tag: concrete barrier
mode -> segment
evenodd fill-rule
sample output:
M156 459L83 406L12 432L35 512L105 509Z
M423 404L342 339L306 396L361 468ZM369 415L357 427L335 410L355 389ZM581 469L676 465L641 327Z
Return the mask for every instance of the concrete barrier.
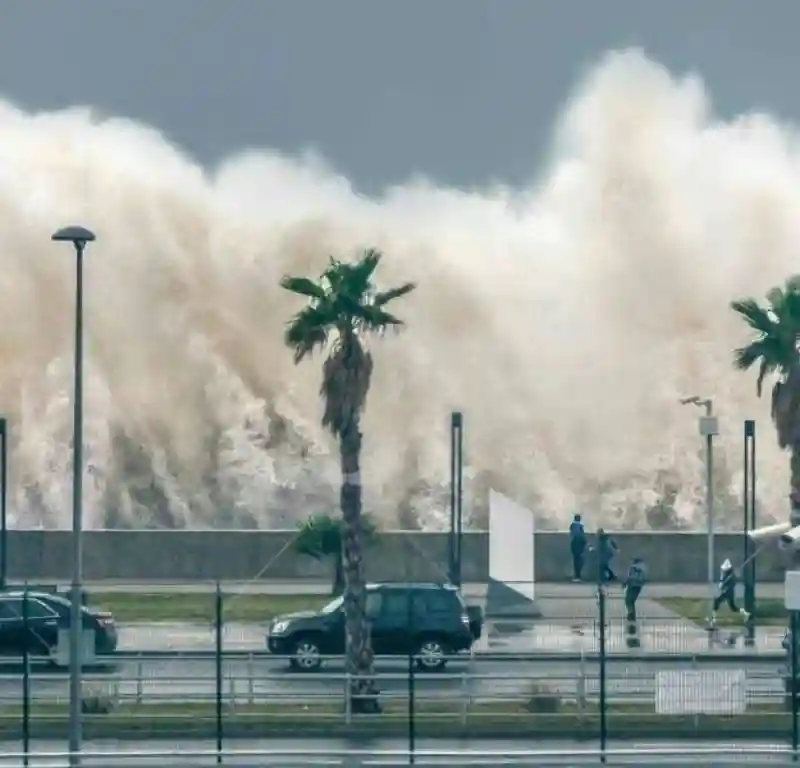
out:
M182 581L304 579L321 581L330 578L330 564L294 554L291 548L292 531L141 531L89 531L84 534L84 572L86 580L178 582ZM623 571L635 554L646 558L652 582L705 583L707 575L707 537L699 533L613 533L620 547L617 566ZM447 557L447 534L412 532L382 532L365 553L367 576L374 581L407 580L445 580ZM9 577L14 580L69 581L71 568L70 533L65 531L28 531L9 531ZM564 581L571 576L567 534L541 531L534 536L536 582ZM466 582L488 581L488 533L464 533L462 579ZM727 557L737 564L743 560L742 534L728 533L715 536L717 564ZM782 581L784 562L778 550L765 551L759 558L757 567L759 581ZM587 562L587 576L593 564Z

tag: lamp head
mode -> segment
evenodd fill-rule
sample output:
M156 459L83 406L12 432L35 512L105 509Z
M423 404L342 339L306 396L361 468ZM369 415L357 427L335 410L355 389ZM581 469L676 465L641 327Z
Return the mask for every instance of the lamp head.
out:
M60 229L51 236L51 240L59 242L71 242L76 245L83 245L88 242L93 242L96 238L95 234L86 228L78 225L72 225Z

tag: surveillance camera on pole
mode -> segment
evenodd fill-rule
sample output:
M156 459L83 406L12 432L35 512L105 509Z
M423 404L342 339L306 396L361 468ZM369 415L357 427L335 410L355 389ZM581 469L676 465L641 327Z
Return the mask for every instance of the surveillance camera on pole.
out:
M800 545L800 526L796 526L783 533L780 538L780 546L784 549L797 549Z

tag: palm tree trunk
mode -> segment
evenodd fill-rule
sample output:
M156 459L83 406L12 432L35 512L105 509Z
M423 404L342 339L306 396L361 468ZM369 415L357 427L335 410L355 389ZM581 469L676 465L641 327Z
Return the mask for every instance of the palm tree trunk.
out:
M337 597L343 593L345 588L345 577L343 559L343 553L340 545L339 551L334 556L334 574L331 597Z
M342 476L340 500L343 519L343 566L345 578L344 604L346 627L346 672L352 676L351 695L353 713L378 712L377 691L373 677L373 656L366 613L366 591L361 526L362 492L360 477L360 458L362 438L357 418L352 418L349 424L340 432L340 449Z
M794 444L791 448L791 472L790 483L791 487L790 500L791 504L790 521L793 526L800 525L800 444Z

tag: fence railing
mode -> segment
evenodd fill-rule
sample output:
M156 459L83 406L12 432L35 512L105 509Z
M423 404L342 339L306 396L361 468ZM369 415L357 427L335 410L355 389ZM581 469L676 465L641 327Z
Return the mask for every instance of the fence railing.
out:
M213 666L175 658L165 666L133 661L112 672L83 674L86 697L107 701L108 712L121 706L128 710L162 704L213 704L219 699L226 711L285 704L298 705L297 717L315 717L320 707L333 706L331 713L342 712L354 678L340 671L290 673L281 665L268 665L258 660L224 661L220 691ZM576 713L598 706L601 681L598 663L585 663L554 668L550 665L514 667L519 665L496 663L489 670L473 669L414 674L413 696L418 704L433 711L438 703L443 711L467 717L516 710ZM713 699L713 712L779 711L785 698L784 670L780 667L746 670L724 667L709 669L690 666L668 670L633 664L611 666L605 676L605 701L607 706L640 707L656 712L659 699L673 698L701 713ZM28 675L31 706L45 712L68 701L68 675L35 670ZM382 702L409 702L408 671L378 671L370 678L377 682ZM23 691L22 674L0 677L0 710L18 705ZM172 713L174 708L152 711Z
M268 747L259 749L183 750L179 753L166 749L128 750L123 749L85 750L79 754L94 765L101 764L105 768L147 766L163 761L170 765L195 766L217 763L280 765L302 765L351 766L358 765L404 766L411 764L458 768L465 765L496 766L515 765L544 767L548 766L615 765L666 765L703 764L707 768L728 767L739 762L764 762L770 766L791 764L796 756L790 748L782 745L742 745L726 746L648 746L601 749L583 747L566 750L557 748L493 749L357 749L329 749ZM5 765L22 765L26 759L46 759L49 766L67 765L72 753L62 750L54 750L44 753L28 753L8 752L1 757Z

